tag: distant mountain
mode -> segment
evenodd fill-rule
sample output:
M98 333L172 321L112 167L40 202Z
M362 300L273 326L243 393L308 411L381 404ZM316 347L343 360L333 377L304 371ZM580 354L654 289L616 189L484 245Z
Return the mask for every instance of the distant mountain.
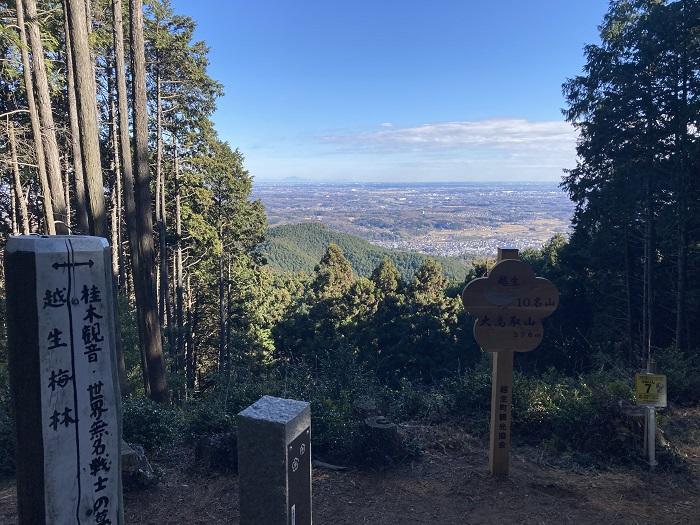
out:
M404 280L411 280L415 272L429 256L422 254L392 250L376 246L361 238L333 230L321 224L311 223L297 224L276 226L269 229L266 240L259 249L272 267L280 270L294 272L303 271L310 273L319 262L329 244L334 243L340 247L357 275L369 277L386 255L393 260ZM466 274L468 262L461 258L432 257L442 264L446 276L451 280L462 281Z

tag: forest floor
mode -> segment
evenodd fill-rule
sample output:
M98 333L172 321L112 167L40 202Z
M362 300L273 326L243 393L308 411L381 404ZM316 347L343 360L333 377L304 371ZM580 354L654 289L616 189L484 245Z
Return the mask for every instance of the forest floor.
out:
M504 481L495 481L487 472L487 452L482 443L454 426L411 427L426 443L424 454L417 460L383 472L355 470L341 472L314 469L313 482L314 522L322 525L393 524L641 524L700 524L700 409L675 412L669 434L683 459L681 467L649 469L642 465L587 468L546 457L540 450L524 447L514 447L510 478ZM125 494L126 524L213 524L238 523L238 476L211 474L192 466L190 453L183 450L181 454L155 460L165 475L160 484L152 488ZM14 523L16 519L14 482L0 483L0 523Z

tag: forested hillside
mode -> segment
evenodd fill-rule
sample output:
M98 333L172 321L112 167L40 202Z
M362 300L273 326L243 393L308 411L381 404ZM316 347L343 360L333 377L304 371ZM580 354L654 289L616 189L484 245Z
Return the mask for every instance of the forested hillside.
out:
M312 273L329 244L335 244L340 247L358 276L369 277L374 269L387 257L393 261L403 279L410 280L418 269L429 258L420 254L387 249L376 246L358 237L333 230L321 224L309 223L277 226L269 229L264 242L257 249L265 258L269 265L282 271ZM464 259L441 257L433 258L440 262L447 278L454 281L462 281L468 270L468 262Z

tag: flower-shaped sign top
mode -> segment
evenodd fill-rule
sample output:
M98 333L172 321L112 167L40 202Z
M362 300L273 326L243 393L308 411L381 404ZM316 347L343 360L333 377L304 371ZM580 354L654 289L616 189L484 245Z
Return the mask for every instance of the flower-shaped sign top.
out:
M474 279L465 288L462 294L462 300L467 313L476 317L474 332L475 339L483 350L492 352L503 351L515 351L524 352L533 350L541 343L543 336L542 320L552 314L557 308L559 301L559 293L555 286L547 279L536 277L529 265L517 259L507 259L496 264L486 277Z

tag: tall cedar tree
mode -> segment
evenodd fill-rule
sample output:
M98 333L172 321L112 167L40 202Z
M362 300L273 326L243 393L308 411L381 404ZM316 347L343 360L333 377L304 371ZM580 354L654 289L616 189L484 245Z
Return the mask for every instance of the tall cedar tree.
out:
M688 0L676 2L619 0L612 2L601 28L601 45L587 45L584 73L563 85L567 103L566 117L580 131L577 166L566 174L564 186L577 204L568 262L587 279L588 287L579 293L587 295L593 317L586 330L588 339L618 341L627 346L634 366L650 364L653 349L671 345L684 348L688 339L690 311L698 312L698 290L689 290L689 268L697 268L698 251L689 249L697 243L698 177L698 117L700 110L700 1Z
M166 371L163 353L155 283L155 261L153 231L148 153L148 121L146 91L146 78L143 13L143 6L141 0L130 0L132 87L132 99L134 130L135 174L134 188L135 193L138 260L142 271L142 279L134 282L135 288L140 288L143 341L151 398L158 402L167 402L169 397L167 388Z
M85 0L67 0L69 29L69 53L72 57L75 94L78 118L78 125L80 140L81 163L83 171L82 177L85 184L89 234L108 238L104 194L96 101L96 91L94 66L88 41Z
M25 10L27 18L27 28L32 56L31 67L34 77L34 86L44 152L44 157L50 190L57 233L68 233L67 226L66 207L58 146L55 133L56 127L54 122L44 55L44 48L42 43L36 4L36 0L23 0Z

